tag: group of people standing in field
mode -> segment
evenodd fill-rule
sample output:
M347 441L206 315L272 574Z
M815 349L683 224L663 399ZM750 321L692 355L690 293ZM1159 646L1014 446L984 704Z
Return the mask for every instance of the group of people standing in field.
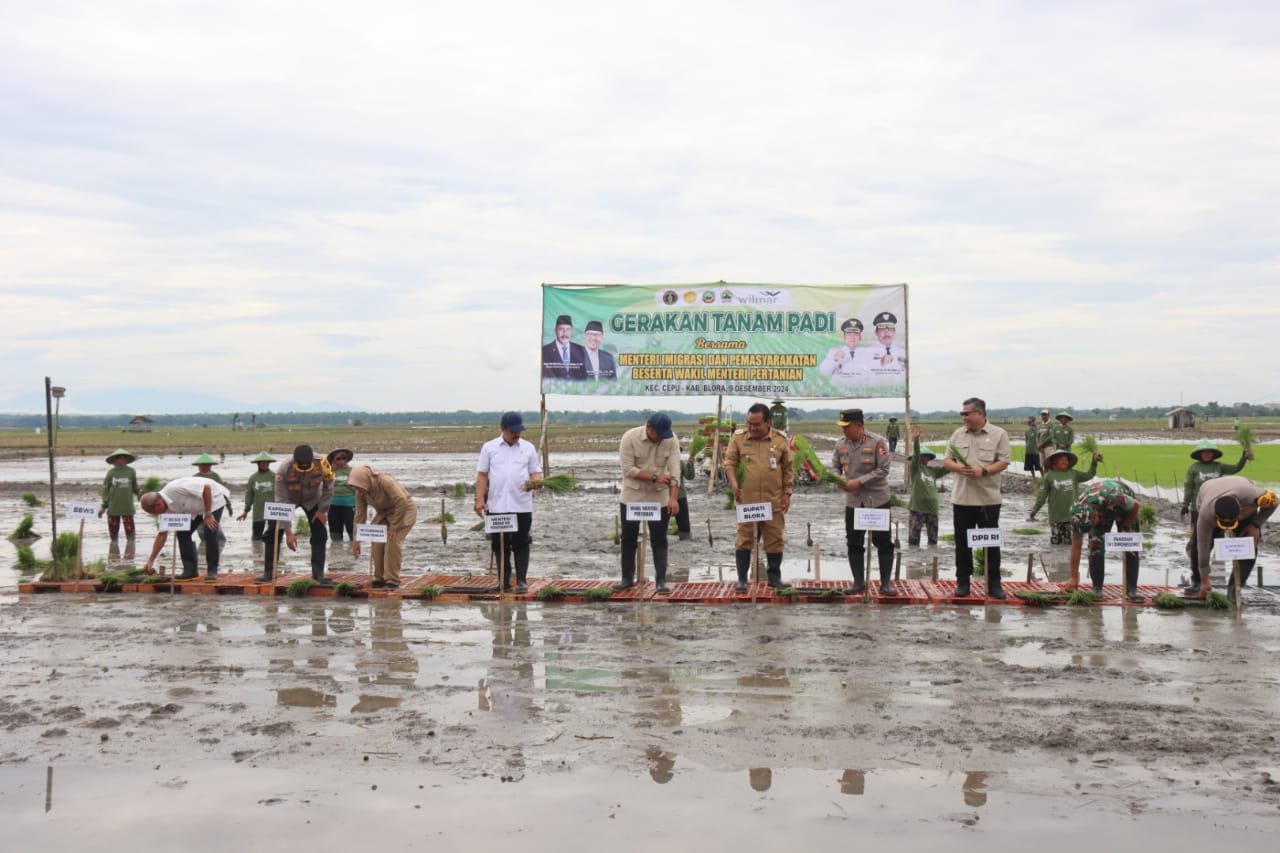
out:
M354 452L340 447L321 457L304 443L282 464L265 451L249 461L258 469L248 479L240 522L252 515L253 541L265 543L263 583L272 582L281 543L296 551L296 535L291 522L266 520L266 503L282 503L305 514L309 527L312 581L326 585L326 542L352 536L355 523L386 525L386 541L372 544L373 588L398 588L405 540L418 518L410 492L392 476L353 462ZM971 597L975 562L969 531L998 531L1002 501L1001 476L1011 462L1009 433L987 420L985 401L972 396L961 404L962 426L953 431L942 454L921 445L921 428L912 426L908 468L910 485L908 545L938 544L938 480L951 473L957 477L951 498L955 545L956 598ZM1094 453L1087 470L1077 470L1071 416L1063 411L1052 424L1047 409L1028 423L1025 469L1038 481L1031 519L1045 506L1053 544L1071 542L1071 587L1079 583L1079 566L1087 542L1089 579L1095 592L1103 588L1106 531L1139 532L1140 504L1131 487L1115 479L1093 480L1102 455ZM796 481L790 437L773 426L773 410L759 402L748 409L745 428L734 432L724 452L723 470L735 502L760 508L760 517L739 523L733 551L739 593L747 591L754 550L763 551L768 586L785 588L781 575L785 523ZM659 412L623 434L619 445L621 580L614 588L623 591L637 584L637 557L642 521L629 518L628 505L649 504L648 539L658 594L667 594L668 519L681 518L681 539L689 530L683 484L694 472L683 461L670 416ZM197 474L173 480L156 492L140 493L132 455L121 448L109 456L99 515L107 515L113 546L122 526L132 548L134 496L148 514L183 513L191 516L189 528L177 532L183 581L198 578L196 534L204 538L207 579L218 577L222 515L231 511L231 493L213 467L219 462L206 454L196 459ZM500 435L482 445L476 470L475 513L513 516L510 529L490 536L502 590L527 591L534 492L542 485L543 471L536 448L521 436L525 428L519 412L506 412L499 422ZM876 555L881 597L897 594L891 577L896 549L887 530L863 531L856 522L858 509L891 507L889 467L899 432L894 418L890 424L893 439L868 431L862 409L844 409L836 422L843 434L833 450L830 472L843 496L847 552L852 581L845 595L864 593L867 533ZM1181 512L1191 520L1191 581L1185 594L1205 597L1211 589L1207 567L1212 541L1229 531L1261 540L1260 528L1276 508L1276 495L1236 475L1253 456L1247 449L1235 466L1221 463L1222 450L1206 441L1193 450ZM1004 599L999 546L983 547L987 598ZM1125 595L1137 599L1138 553L1124 553ZM149 571L168 538L161 530L145 566ZM1254 560L1240 561L1241 582L1248 579ZM361 542L353 542L353 556L360 557Z

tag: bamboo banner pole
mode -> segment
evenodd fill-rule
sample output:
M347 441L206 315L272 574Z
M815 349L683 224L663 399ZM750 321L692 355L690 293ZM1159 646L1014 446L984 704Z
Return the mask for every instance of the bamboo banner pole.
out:
M547 439L549 415L546 403L546 394L540 395L540 425L539 452L541 457L544 476L550 476L551 472L549 461L549 453Z
M721 423L723 408L723 395L718 395L715 421L712 432L712 464L706 493L709 497L714 493L720 472L720 441Z

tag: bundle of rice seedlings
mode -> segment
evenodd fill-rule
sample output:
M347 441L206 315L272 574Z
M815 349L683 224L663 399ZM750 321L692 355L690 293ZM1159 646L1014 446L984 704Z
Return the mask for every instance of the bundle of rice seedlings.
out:
M697 458L708 445L708 441L705 435L698 433L692 437L688 450L688 455L692 458Z
M1067 605L1072 606L1086 606L1093 605L1103 597L1100 594L1080 588L1079 588L1070 593L1066 600Z
M956 461L963 466L967 466L969 464L964 456L954 445L948 444L947 450Z
M97 578L97 582L101 587L103 592L117 591L121 589L126 582L131 582L131 577L124 573L104 573Z
M540 589L536 595L536 598L541 601L551 600L565 597L566 592L563 588L555 584L548 584Z
M483 530L486 523L482 520L471 526L470 530L474 532Z
M973 576L984 577L986 574L986 559L985 548L980 548L973 551Z
M1143 504L1139 511L1139 521L1140 529L1145 533L1149 533L1153 531L1158 518L1158 511L1154 506L1147 504Z
M296 535L303 536L309 536L311 531L310 523L305 516L300 516L296 518L294 531Z
M890 501L890 507L904 508L908 505L896 494L891 494Z
M25 515L15 529L8 538L11 540L22 540L36 538L33 529L34 520L32 515Z
M31 507L38 507L42 505L41 500L32 492L26 492L22 494L21 499L26 506Z
M1252 428L1250 425L1242 423L1236 430L1236 439L1246 451L1251 450L1254 440Z
M454 486L454 498L461 498L465 496L466 492L466 484L458 481Z
M289 597L306 597L308 592L316 583L310 578L301 578L290 582L286 588L286 595Z
M440 523L451 524L456 522L455 516L450 512L446 511L442 513L426 519L426 523Z
M353 593L360 588L359 584L344 581L337 584L335 588L335 595L338 597L352 597Z
M1012 532L1021 535L1043 535L1045 531L1039 528L1014 528Z
M612 595L613 591L609 586L602 586L600 587L592 587L587 589L582 592L582 597L588 601L601 601L609 599Z
M1082 448L1081 459L1082 462L1087 461L1091 462L1093 455L1099 453L1099 445L1095 436L1091 435L1087 435L1082 438L1080 443Z
M1215 591L1211 591L1206 599L1184 597L1168 593L1162 593L1157 595L1154 600L1156 606L1163 609L1175 609L1200 608L1222 611L1234 609L1234 605L1225 594Z
M780 597L789 598L797 596L800 592L793 586L787 586L774 589L774 594Z
M149 476L144 482L142 489L143 493L150 492L158 492L162 487L162 482L160 478L155 476Z
M571 492L577 487L577 480L570 474L556 474L542 479L533 484L533 488L539 488L550 492L554 494L566 494Z
M444 587L437 585L426 585L428 586L421 587L419 591L425 599L432 600L442 595L444 591Z
M1064 603L1068 597L1060 593L1055 593L1026 590L1018 590L1013 592L1014 597L1015 597L1031 606L1042 607Z
M38 563L30 546L19 546L17 549L17 569L27 571L33 570L38 567Z
M69 567L74 566L80 547L80 538L78 534L73 532L59 534L54 541L52 552L54 566Z

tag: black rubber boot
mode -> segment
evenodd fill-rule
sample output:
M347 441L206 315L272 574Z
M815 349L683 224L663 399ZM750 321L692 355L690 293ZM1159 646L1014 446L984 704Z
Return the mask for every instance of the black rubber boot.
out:
M892 579L892 569L887 569L880 567L880 594L886 596L892 596L898 594L894 586Z
M668 558L668 549L664 546L662 547L654 546L652 550L653 556L656 587L656 592L660 594L668 594L670 590L666 583L666 578Z
M1131 552L1126 552L1123 557L1124 562L1125 590L1126 597L1131 600L1143 600L1137 589L1138 582L1139 564L1138 554Z
M1096 594L1101 594L1103 591L1104 579L1104 557L1100 554L1089 554L1088 569L1092 585L1092 591Z
M746 592L748 589L748 582L751 565L752 552L749 550L735 550L735 556L738 579L736 587L736 592Z
M861 560L857 560L851 555L849 560L851 572L853 579L853 585L843 591L845 595L861 595L865 590L865 586L864 569Z
M616 591L624 591L635 586L635 579L634 572L628 572L624 568L621 581L613 585L612 589Z
M783 555L782 553L766 553L767 578L769 587L776 589L786 588L791 586L782 582L781 577L781 566Z

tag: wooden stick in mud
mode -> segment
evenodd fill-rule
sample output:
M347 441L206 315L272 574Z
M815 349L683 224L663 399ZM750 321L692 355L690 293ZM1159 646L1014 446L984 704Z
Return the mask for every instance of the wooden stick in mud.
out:
M643 598L642 594L645 582L645 557L647 549L649 532L648 527L648 521L640 521L641 535L638 544L638 550L636 562L636 583L638 588L637 597L637 601Z
M870 573L872 547L868 547L872 544L869 541L865 544L868 546L865 551L864 582L864 586L863 599L865 603L871 603L871 591L872 583ZM861 535L865 534L862 530L857 532Z
M894 579L896 582L901 580L900 574L901 570L902 552L896 545L895 548L895 556Z
M815 542L814 547L813 567L814 565L814 577L815 581L821 581L820 556L820 546Z
M712 531L711 520L710 518L705 519L708 533L708 542L709 546L714 546L714 539Z
M499 579L499 596L500 600L505 600L507 581L505 566L506 533L496 533L499 537L499 548L497 572Z
M753 568L751 590L751 602L755 605L757 598L757 590L759 582L760 566L760 535L759 522L753 522Z
M932 581L937 582L939 578L939 558L935 555L932 562L932 572L931 577Z
M1033 580L1033 569L1034 553L1029 553L1027 560L1026 582L1030 584Z
M1243 602L1241 593L1242 589L1239 561L1232 561L1232 582L1235 594L1236 611L1238 615L1243 608Z

